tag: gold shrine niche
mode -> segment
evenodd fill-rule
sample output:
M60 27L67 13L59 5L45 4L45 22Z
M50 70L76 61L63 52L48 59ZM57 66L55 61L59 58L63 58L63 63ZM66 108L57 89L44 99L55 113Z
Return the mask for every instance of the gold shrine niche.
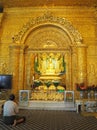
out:
M86 82L87 77L86 76L87 71L86 68L86 49L87 47L82 43L82 39L80 34L72 25L67 19L62 18L58 17L54 17L52 14L47 12L47 13L42 16L38 17L35 18L37 19L33 19L26 24L26 26L23 26L22 30L13 38L13 43L15 43L10 46L10 54L11 54L13 58L9 59L11 60L10 65L11 66L10 71L14 74L14 78L13 83L14 83L14 87L13 91L16 92L21 89L31 89L31 86L33 82L33 80L49 80L49 79L53 80L57 80L66 85L66 89L69 90L75 90L75 83L79 83ZM35 72L37 71L38 73ZM17 85L16 83L17 80Z
M35 60L34 64L35 68L34 66L36 72L40 74L41 76L45 75L45 76L49 75L50 76L57 75L61 75L59 74L65 73L65 66L64 55L61 54L63 53L59 53L49 52L50 53L44 52L46 53L42 52L44 53L40 53L35 56Z

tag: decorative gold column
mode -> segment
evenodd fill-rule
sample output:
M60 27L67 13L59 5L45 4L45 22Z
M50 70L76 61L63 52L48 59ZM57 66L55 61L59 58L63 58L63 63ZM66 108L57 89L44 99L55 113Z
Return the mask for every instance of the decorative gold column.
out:
M0 13L0 27L1 25L2 20L3 16L3 13ZM0 36L0 43L1 41L1 34ZM0 46L0 51L1 49L1 44ZM0 52L0 57L1 55L1 50Z
M30 83L32 86L33 82L33 81L35 78L34 65L34 60L35 56L33 52L31 55L31 68L30 79ZM30 89L31 89L31 88L30 87Z
M24 54L25 46L23 45L21 45L20 50L19 63L19 78L18 89L20 90L24 89Z
M0 13L0 26L1 24L4 13Z
M83 83L83 81L86 85L87 83L87 47L85 45L81 44L78 46L77 47L77 51L78 65L77 63L78 69L77 68L78 72L77 71L78 75L78 83Z
M19 75L19 61L20 49L20 45L12 44L11 46L10 44L10 48L9 53L10 51L9 58L10 58L9 61L9 66L10 72L13 76L13 83L12 88L12 92L16 94L18 93L18 89Z
M31 78L32 80L31 73L32 62L33 58L32 60L32 55L33 53L28 50L25 52L25 71L24 84L24 89L30 89L31 87Z
M71 90L71 56L70 51L66 51L65 55L66 69L66 90Z
M77 72L78 74L77 62L78 64L77 57L77 50L75 46L72 46L71 59L71 72L72 70L71 74L72 72L71 79L72 90L76 90L75 83L79 82L78 81L78 77Z

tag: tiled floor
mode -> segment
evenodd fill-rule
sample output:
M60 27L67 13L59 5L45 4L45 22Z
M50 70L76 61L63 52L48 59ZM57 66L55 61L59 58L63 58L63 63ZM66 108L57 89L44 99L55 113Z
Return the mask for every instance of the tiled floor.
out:
M86 116L93 116L97 118L97 112L81 112L81 115Z
M26 117L26 122L22 124L19 124L15 127L6 126L3 122L1 118L0 121L0 130L97 130L97 119L93 116L82 116L82 115L77 113L73 111L64 111L56 110L58 111L54 110L30 110L32 109L26 110L27 109L23 110L20 110L20 115L25 115Z

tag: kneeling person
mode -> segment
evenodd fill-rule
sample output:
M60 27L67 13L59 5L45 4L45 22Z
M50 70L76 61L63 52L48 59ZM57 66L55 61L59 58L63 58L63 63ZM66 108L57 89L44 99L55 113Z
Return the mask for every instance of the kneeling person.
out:
M15 101L15 96L16 95L12 94L9 96L9 100L4 103L3 110L3 120L5 124L9 125L13 125L14 126L19 123L21 123L25 121L25 117L21 117L16 114L19 112L19 111L17 103Z

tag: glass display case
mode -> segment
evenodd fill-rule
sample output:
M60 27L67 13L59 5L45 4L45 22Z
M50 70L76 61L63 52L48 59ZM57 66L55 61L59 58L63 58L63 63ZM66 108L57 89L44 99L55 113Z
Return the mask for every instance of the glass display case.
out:
M66 107L74 107L75 106L74 99L74 91L64 91L65 95L64 93L64 102Z
M65 95L63 96L65 96L64 101L66 102L70 102L74 103L74 91L65 91Z

